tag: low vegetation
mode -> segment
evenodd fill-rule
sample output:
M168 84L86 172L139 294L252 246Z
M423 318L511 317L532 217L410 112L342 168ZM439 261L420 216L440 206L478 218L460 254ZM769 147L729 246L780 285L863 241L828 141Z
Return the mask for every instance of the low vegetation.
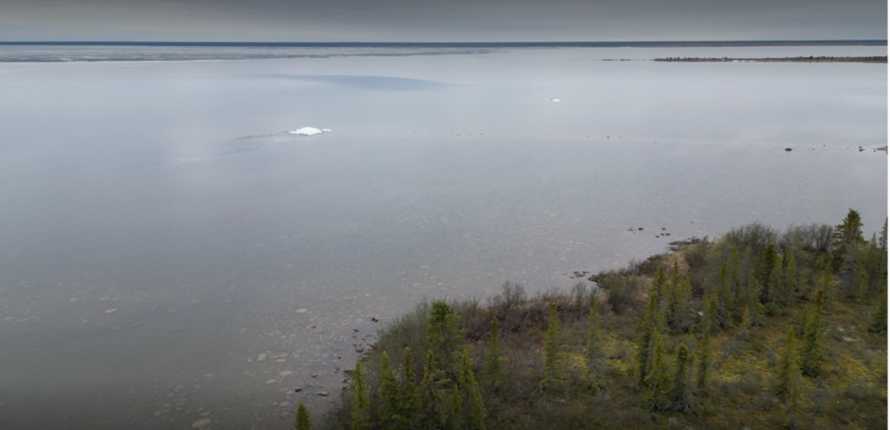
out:
M704 429L819 428L886 429L886 295L887 291L886 224L880 236L864 240L859 215L852 209L839 225L794 227L781 234L758 223L736 229L715 240L693 240L667 253L619 270L592 275L596 289L579 284L570 292L548 292L529 298L519 285L505 283L502 293L485 303L437 301L423 304L384 330L376 346L359 361L343 393L342 404L317 424L320 429L506 429L695 428ZM310 419L302 407L295 427L308 430Z

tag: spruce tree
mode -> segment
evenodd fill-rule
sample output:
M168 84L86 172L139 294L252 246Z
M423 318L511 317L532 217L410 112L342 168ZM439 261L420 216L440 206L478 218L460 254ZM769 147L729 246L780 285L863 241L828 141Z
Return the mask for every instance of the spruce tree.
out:
M433 353L434 369L443 371L448 377L456 377L454 365L458 360L460 348L463 344L459 326L458 316L445 301L434 301L431 306L430 315L427 326L427 349Z
M782 276L782 295L786 305L793 304L795 294L797 294L800 282L800 275L797 270L797 260L794 256L794 249L789 246L784 252L782 265L784 270Z
M407 428L414 428L418 413L418 387L415 372L414 355L410 347L405 347L403 353L402 375L400 392L401 394L399 403L400 405L401 414L410 427Z
M721 265L719 275L719 287L717 295L717 316L722 326L727 327L731 326L734 319L733 314L736 308L733 295L731 277L728 261L724 261Z
M652 291L654 294L656 301L659 305L663 302L663 300L668 284L667 276L662 268L658 266L653 283Z
M698 344L698 358L696 378L696 387L699 392L704 394L707 392L707 388L711 363L710 340L710 335L704 335Z
M307 409L301 401L298 406L295 422L295 430L311 430L311 422L309 414Z
M809 305L805 311L803 331L803 344L801 354L801 369L803 374L809 376L814 377L819 375L821 363L823 359L823 352L822 339L823 329L822 316L818 309L818 305Z
M799 396L800 372L800 366L797 348L797 342L794 328L790 328L787 335L785 343L785 347L778 366L777 371L775 393L788 405L795 405Z
M436 370L432 351L427 351L422 378L418 390L418 404L417 411L416 428L433 429L441 428L443 421L440 412L441 407L440 402L443 400L439 392L439 376L441 373Z
M355 369L352 375L352 389L351 428L353 430L364 430L369 428L369 401L367 389L364 378L362 362L360 360L356 365Z
M481 391L474 373L473 365L468 348L465 348L461 357L459 383L462 393L462 403L465 410L463 424L462 428L468 430L485 430L485 425L486 411L483 401Z
M544 377L542 383L543 389L553 389L560 385L561 379L561 368L559 348L559 340L560 333L559 320L556 305L551 303L548 310L548 323L544 341Z
M785 289L783 283L783 272L781 258L778 254L773 254L773 261L765 290L767 292L764 296L768 305L768 310L772 310L772 312L783 312L784 308L787 304L785 294Z
M887 246L888 226L888 220L889 219L885 218L885 222L882 228L879 240L879 247L886 253Z
M599 332L599 325L598 304L595 295L591 300L587 320L586 352L588 385L592 390L596 391L599 386L598 378L601 368L602 351L600 347Z
M701 338L698 344L698 361L696 377L696 387L700 393L706 393L707 386L711 363L710 341L712 332L713 317L708 316L716 311L713 303L714 299L712 298L706 303L705 316L701 322Z
M860 244L864 242L862 234L862 224L860 214L851 208L840 224L835 227L831 247L831 259L832 269L837 272L848 273L852 271L853 260Z
M391 367L389 356L385 350L381 356L380 360L379 379L379 398L381 403L379 415L382 426L387 429L407 429L408 425L401 413L401 395L396 377Z
M685 331L688 327L689 302L691 294L691 286L687 276L678 275L672 284L668 303L667 314L667 322L670 328L675 332Z
M709 335L714 334L719 326L717 315L717 299L713 293L708 293L704 298L703 303L704 307L701 320L699 325L700 331L703 335Z
M688 370L689 351L685 344L681 344L677 352L676 367L671 390L671 396L672 409L683 412L689 411L690 405L688 379Z
M736 298L739 296L740 268L740 258L738 250L734 245L730 247L727 269L727 276L729 280L730 286Z
M638 348L638 383L641 387L645 384L645 380L648 370L652 334L658 318L659 308L658 298L653 289L650 293L647 307L638 328L639 333Z
M759 325L762 323L763 311L763 306L760 301L760 291L762 290L762 286L757 278L749 274L745 296L745 304L748 309L750 320L752 326Z
M446 430L463 430L466 424L464 414L463 416L464 400L463 393L458 385L453 385L450 389L446 390L447 394L443 412L441 414L442 424Z
M489 389L497 391L501 385L503 379L502 374L502 357L500 345L500 332L498 319L495 315L492 319L488 343L485 353L485 381Z
M772 290L773 286L770 282L772 275L774 266L777 260L777 252L773 243L769 243L764 250L760 258L758 274L758 280L760 283L761 288L760 295L760 301L765 304L770 302L773 294Z
M649 364L647 365L648 372L645 379L645 399L649 408L653 410L664 410L668 405L668 399L670 387L670 376L667 363L663 335L657 327L653 331L650 350Z

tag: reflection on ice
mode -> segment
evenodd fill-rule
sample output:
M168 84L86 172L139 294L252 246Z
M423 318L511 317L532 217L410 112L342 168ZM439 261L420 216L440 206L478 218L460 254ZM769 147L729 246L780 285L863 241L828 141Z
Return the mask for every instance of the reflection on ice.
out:
M368 90L379 90L402 91L435 89L447 86L447 83L430 80L388 76L366 75L341 75L327 74L305 75L274 74L263 76L267 77L333 85Z
M329 128L320 128L309 126L292 130L266 134L249 135L240 137L226 143L223 154L227 154L238 153L257 150L268 145L293 143L303 138L325 134L332 132L333 130Z

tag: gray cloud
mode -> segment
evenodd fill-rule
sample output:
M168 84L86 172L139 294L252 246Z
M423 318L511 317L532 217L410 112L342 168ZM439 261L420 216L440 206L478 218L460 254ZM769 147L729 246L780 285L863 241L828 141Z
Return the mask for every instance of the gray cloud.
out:
M72 0L2 0L0 7L0 40L182 40L341 41L602 40L787 39L886 38L887 3L882 0L773 0L726 1L718 0L571 0L567 1L515 0L326 0L162 0L158 1Z

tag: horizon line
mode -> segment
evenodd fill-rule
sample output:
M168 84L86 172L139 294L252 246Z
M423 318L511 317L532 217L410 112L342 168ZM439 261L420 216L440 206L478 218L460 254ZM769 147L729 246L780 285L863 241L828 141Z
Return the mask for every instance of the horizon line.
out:
M887 45L887 38L847 38L843 39L741 39L711 40L614 40L606 41L584 40L540 41L533 40L519 41L234 41L158 40L0 40L0 45L48 45L137 46L307 46L353 47L370 46L541 46L622 46L685 45L689 46L700 45L793 45L797 44L808 45Z

